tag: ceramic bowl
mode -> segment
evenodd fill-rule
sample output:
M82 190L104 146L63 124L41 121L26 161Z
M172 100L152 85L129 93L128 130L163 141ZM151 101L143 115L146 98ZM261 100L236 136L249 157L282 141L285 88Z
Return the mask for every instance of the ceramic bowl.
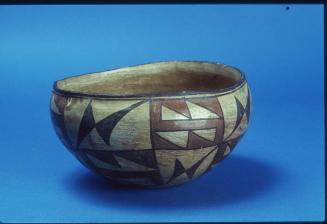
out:
M230 154L245 132L250 118L251 98L250 91L244 75L241 71L233 67L217 63L190 61L170 61L153 63L66 78L55 82L51 100L51 116L56 133L65 146L70 150L83 165L112 181L124 184L152 187L169 186L179 184L196 178L205 173Z

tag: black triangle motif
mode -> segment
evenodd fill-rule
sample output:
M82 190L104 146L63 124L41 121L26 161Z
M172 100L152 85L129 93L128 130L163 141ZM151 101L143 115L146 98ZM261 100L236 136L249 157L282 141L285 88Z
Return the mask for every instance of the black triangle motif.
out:
M128 152L120 151L114 151L113 154L118 156L136 163L147 167L156 169L158 166L156 161L155 154L154 150L136 150L132 151L126 151Z
M52 122L57 128L55 128L55 130L57 134L61 140L68 149L73 149L72 145L70 141L70 139L68 135L65 127L64 116L62 115L60 115L52 111L51 112L51 118ZM61 131L61 134L60 132L59 134L57 129L58 127ZM62 136L59 135L62 134Z
M243 106L239 100L234 96L236 102L237 112L237 117L235 125L233 131L225 138L228 139L231 135L232 137L232 135L239 125L245 112L245 110Z
M246 103L246 105L245 112L247 117L247 121L249 124L250 116L250 110L251 104L250 106L251 102L250 95L250 91L248 87L247 105Z
M185 171L186 173L190 179L193 178L195 172L205 159L218 148L216 147L212 150L206 155L196 163L190 167L190 168ZM207 169L208 170L211 166L210 164ZM216 156L218 152L217 152L215 156Z
M237 97L235 97L237 108L237 117L236 124L234 130L237 128L240 123L245 111L244 107L243 106L239 100L238 101Z
M101 151L91 150L87 150L87 153L92 156L93 156L97 159L102 161L106 163L108 163L114 166L121 168L120 164L118 162L114 156L112 152L113 151Z
M100 121L95 125L96 129L106 144L110 145L110 137L112 132L114 128L121 119L129 112L133 109L144 103L146 101L142 101L128 107L124 109L114 113L105 118Z
M185 169L185 168L181 162L177 159L176 158L175 163L174 172L172 176L169 180L168 183L172 181L172 180L185 172L189 179L192 179L194 175L194 174L203 161L213 152L218 148L216 146L215 148L211 150L211 151L198 161L190 167L191 168ZM210 164L209 168L211 166Z
M91 100L88 105L84 112L80 125L77 140L77 148L82 141L91 131L94 127L95 125L95 121L93 116L93 112L91 104L92 100Z
M194 174L197 169L201 164L206 157L206 156L193 165L188 169L185 171L187 175L190 179L192 178Z
M228 145L228 144L224 142L220 144L217 148L217 152L210 166L208 167L210 167L215 164L216 164L221 161L224 157L225 156L223 156L226 149Z
M180 175L185 172L185 169L181 162L177 159L176 158L175 163L174 172L170 179L169 179L168 183L172 181L172 180Z

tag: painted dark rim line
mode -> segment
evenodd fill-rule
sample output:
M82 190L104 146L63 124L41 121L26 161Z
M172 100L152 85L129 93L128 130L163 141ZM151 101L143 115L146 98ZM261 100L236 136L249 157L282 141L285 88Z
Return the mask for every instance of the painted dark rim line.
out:
M111 97L105 96L101 97L101 94L100 96L82 95L76 94L72 95L67 93L61 93L54 90L53 89L52 93L63 97L67 97L81 99L87 99L104 100L108 100L108 99L116 101L117 100L162 100L171 98L172 99L177 99L186 98L184 99L193 98L214 97L218 97L233 93L237 91L247 84L246 80L242 82L242 83L231 90L219 92L207 92L199 93L197 92L193 94L188 94L182 93L182 95L173 94L171 95L160 95L156 96L153 94L149 96L132 95L124 96L109 96ZM207 96L202 96L204 95L209 95Z
M216 62L202 61L193 61L191 60L187 61L177 60L175 61L156 61L148 63L134 65L121 67L102 71L86 73L78 75L70 76L60 80L58 80L53 83L53 87L54 93L58 93L65 96L85 97L102 98L128 98L151 97L166 97L164 96L171 97L175 96L178 97L188 95L211 94L217 94L231 91L235 89L245 83L246 81L245 73L239 69L235 67L221 63ZM58 82L61 81L76 77L98 73L113 71L114 70L128 68L157 63L164 63L167 62L183 62L204 63L216 65L223 65L227 67L231 68L237 71L240 75L240 79L233 85L229 87L225 88L221 88L216 90L198 91L183 91L171 93L170 92L164 93L153 93L135 94L121 95L99 94L92 94L66 90L60 89L58 86Z

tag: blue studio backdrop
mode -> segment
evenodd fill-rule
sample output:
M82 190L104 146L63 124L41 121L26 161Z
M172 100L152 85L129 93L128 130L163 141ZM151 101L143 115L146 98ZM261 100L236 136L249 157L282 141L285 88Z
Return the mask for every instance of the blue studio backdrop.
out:
M242 221L303 221L324 219L324 169L323 40L323 5L143 5L49 6L36 5L32 6L0 6L0 158L0 222L95 222ZM248 131L231 155L210 172L196 180L176 187L155 190L123 188L114 187L82 166L64 147L55 134L50 120L49 107L50 95L53 81L73 75L156 61L195 60L219 62L236 66L244 71L251 87L253 98L253 111Z

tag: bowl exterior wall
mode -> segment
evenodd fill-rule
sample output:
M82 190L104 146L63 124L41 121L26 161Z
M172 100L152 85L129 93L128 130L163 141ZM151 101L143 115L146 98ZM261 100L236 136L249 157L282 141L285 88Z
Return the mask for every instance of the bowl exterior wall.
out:
M245 81L243 85L228 93L224 94L175 97L157 98L127 99L94 98L63 96L54 92L51 97L51 117L56 133L65 146L74 154L81 163L92 170L113 181L121 183L151 187L169 186L179 184L194 179L208 171L224 158L229 155L246 131L250 117L251 105L251 94L248 86Z

